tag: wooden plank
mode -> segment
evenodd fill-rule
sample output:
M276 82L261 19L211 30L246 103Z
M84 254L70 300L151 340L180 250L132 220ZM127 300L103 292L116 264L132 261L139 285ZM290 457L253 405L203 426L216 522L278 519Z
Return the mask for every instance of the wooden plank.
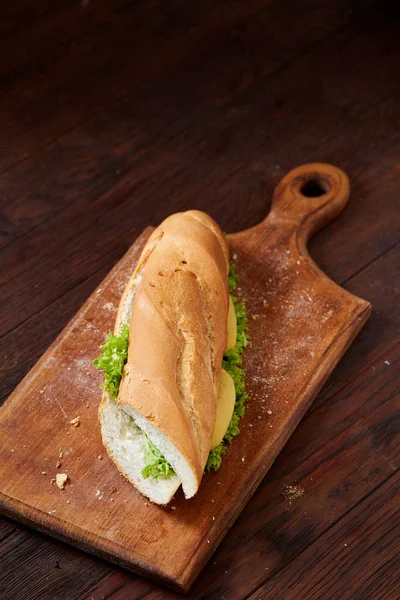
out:
M245 361L249 393L252 399L244 419L244 425L251 423L252 435L243 435L229 448L229 457L217 475L205 477L199 492L189 504L178 494L174 502L176 511L149 505L126 481L122 482L110 460L97 461L102 449L96 417L99 375L93 372L92 359L106 331L110 328L120 295L146 238L142 236L83 308L3 407L0 424L2 435L0 470L2 507L6 513L77 545L181 589L187 589L258 485L265 473L343 353L368 317L370 308L367 303L342 290L316 269L305 249L309 235L341 211L348 200L348 181L343 173L327 165L314 164L296 169L285 177L276 190L271 215L256 228L230 236L229 243L242 276L241 294L246 300L251 318L249 328L251 343ZM48 483L57 452L56 446L68 449L67 471L71 482L62 498L71 500L55 504L58 491ZM303 185L316 178L327 188L317 199L302 195ZM17 474L19 464L24 466L24 479L6 477L10 467ZM72 429L67 421L81 413L81 427ZM34 406L35 421L23 419L27 406ZM109 491L118 476L118 503ZM33 440L23 446L21 440ZM127 518L131 527L124 527Z
M397 283L400 277L400 263L399 258L400 244L398 244L348 282L346 287L356 295L360 294L373 303L374 308L372 317L357 339L357 349L350 348L346 355L346 362L341 364L335 372L334 378L329 381L316 402L315 407L323 402L332 394L363 369L365 365L369 365L380 356L384 356L385 350L391 347L398 341L400 334L400 291Z
M367 598L394 600L398 595L398 577L400 565L398 530L400 523L400 505L398 499L400 491L400 472L398 471L362 502L286 568L252 595L248 600L271 600L279 594L287 600L325 600L339 598L357 600L363 600Z
M44 0L39 3L32 0L16 0L11 4L2 4L0 7L0 32L1 40L23 29L27 29L31 24L39 20L48 18L48 15L55 11L60 12L72 4L70 0L61 0L55 4L50 0Z
M0 354L3 358L0 365L0 406L16 386L38 360L93 291L104 278L110 269L106 266L87 279L50 305L35 315L19 327L0 339ZM25 342L30 339L29 345Z
M120 75L124 89L123 97L103 115L94 117L91 110L91 123L64 136L61 141L46 148L39 154L13 169L2 177L2 193L8 204L3 214L3 244L7 244L74 201L91 193L92 181L107 180L109 186L115 185L115 172L125 173L142 161L143 154L147 154L152 165L156 156L164 157L157 146L164 146L166 141L181 137L190 126L190 119L199 123L211 118L210 133L221 119L215 112L215 98L214 81L229 63L236 71L224 77L225 94L232 91L232 78L237 81L239 95L244 89L240 82L244 68L243 57L259 53L272 57L263 66L264 79L305 46L310 46L344 21L347 15L346 2L340 7L332 1L331 11L322 28L317 28L321 7L313 0L307 9L308 19L300 24L306 42L298 40L297 35L300 23L295 14L299 9L294 0L292 22L286 26L284 38L275 35L273 24L283 17L281 3L276 3L244 21L242 27L246 35L231 30L234 26L231 1L224 15L222 5L218 4L226 21L226 30L221 30L221 22L218 28L219 35L201 45L202 50L172 75L165 72L149 89L141 90L134 66L128 62L130 72L128 83L124 75ZM213 70L207 83L202 73L198 74L199 64L211 66ZM45 133L41 118L50 118L47 110L42 116L36 115L34 125L40 128L40 134ZM131 54L139 63L140 68L144 68L142 57L150 53L145 50ZM215 7L209 15L202 4L205 18L213 21L207 25L215 28ZM60 128L63 119L72 117L71 110L58 114L56 125ZM257 9L252 4L239 2L237 8L248 11ZM145 29L142 36L148 44L152 37ZM188 106L187 93L196 100L193 106ZM196 145L197 140L184 139L185 145ZM84 92L94 94L93 86L85 86ZM17 143L14 125L9 124L13 131L13 143ZM52 60L53 52L45 52L46 60ZM7 160L11 160L10 146L7 144ZM271 34L265 39L265 28L267 24ZM199 128L195 136L205 137ZM82 99L80 95L78 109L82 109ZM235 44L225 44L233 37ZM115 93L114 86L109 86L110 93ZM102 95L100 99L105 101L109 95ZM28 132L25 124L23 133L26 137ZM125 89L130 81L133 89ZM200 20L197 27L206 27ZM177 90L182 90L181 97L177 96ZM118 70L113 70L113 75L118 76ZM193 14L190 20L196 22L196 18ZM51 177L42 176L51 172ZM195 41L191 33L191 44ZM76 185L75 194L73 187L74 180Z
M169 213L189 206L211 211L226 231L238 226L238 214L243 227L252 224L264 214L270 200L266 195L282 172L282 165L292 166L292 161L315 155L315 144L320 148L320 155L343 156L352 174L355 190L340 227L332 226L329 240L323 235L311 248L316 258L332 277L342 281L390 246L398 239L398 211L393 211L397 198L395 183L396 169L392 146L386 142L396 116L390 100L397 95L395 78L388 78L385 88L380 83L382 60L388 69L395 68L399 58L382 31L369 30L366 23L363 30L372 39L368 56L354 25L334 43L324 45L324 61L316 61L313 53L301 59L299 72L310 74L297 79L289 68L271 82L246 97L255 110L237 111L227 120L227 112L214 111L209 131L204 132L210 117L210 110L199 111L195 125L190 125L190 120L172 120L167 128L162 129L162 120L155 123L164 133L154 141L134 138L135 127L115 127L116 115L99 128L105 134L100 148L115 147L117 152L106 158L101 150L93 163L83 159L82 169L65 173L66 198L82 195L80 202L42 225L31 236L8 248L1 258L8 267L4 274L8 281L8 293L18 304L4 332L16 326L54 300L106 262L119 258L141 226L158 222ZM337 52L340 47L350 58L346 60L347 78L362 85L363 75L358 67L362 50L368 63L371 88L387 98L388 108L380 122L380 129L371 140L371 128L363 127L364 113L369 110L370 95L358 99L359 117L344 114L341 105L313 101L313 77L325 75L335 88ZM56 175L52 183L44 176L37 180L38 164L34 165L29 187L36 188L43 182L43 195L48 201L39 200L37 209L41 219L52 213L52 202L64 195L54 188L68 154L61 154L62 162L49 158L48 169ZM286 97L295 98L285 109L285 127L275 114L265 109L267 99L284 92ZM23 216L7 214L6 219L18 226L35 211L35 202L32 206L25 191L22 203ZM85 157L84 144L97 136L94 130L78 138L77 146L70 140L70 151ZM305 123L297 117L304 103L313 102L313 116ZM153 107L142 107L140 114L146 124L157 111L157 102L153 99ZM354 159L360 145L364 148L364 163L360 167ZM220 139L229 139L228 150L217 153L216 149ZM95 256L86 250L96 237L100 241ZM22 190L15 181L25 181L22 172L13 178L13 188ZM166 105L173 105L174 94L161 95ZM343 248L345 260L336 261L336 247ZM32 299L30 291L40 277L42 284ZM128 173L117 174L122 161L119 156L127 156L123 163ZM65 279L55 276L61 262L65 271ZM244 212L239 208L248 197L251 209ZM310 137L301 137L303 127L312 131ZM375 97L372 118L380 109ZM332 136L334 123L341 119L341 125ZM280 139L279 145L272 144L271 139ZM379 167L374 167L379 152ZM291 143L294 131L297 143ZM182 107L175 102L175 112ZM278 171L272 167L282 164ZM354 93L359 89L354 82Z
M82 561L82 553L59 542L56 548L53 541L45 536L37 534L33 536L31 532L21 527L17 534L6 539L0 546L0 583L2 598L39 598L43 600L59 600L67 598L74 598L81 591L90 587L100 577L111 571L110 565L86 555ZM36 565L33 573L32 566L32 556L35 556ZM18 566L13 570L7 568L10 563Z
M1 114L4 119L1 124L6 151L0 156L0 164L3 169L60 136L78 123L92 118L93 114L108 108L129 90L134 90L162 74L179 61L217 29L231 28L236 23L264 6L270 0L253 0L245 5L237 0L233 2L221 2L217 10L210 11L211 1L203 4L172 2L159 10L158 2L144 3L118 2L115 7L107 1L85 10L78 6L66 16L55 14L54 22L38 22L31 35L33 51L31 57L17 36L8 41L3 51L13 66L19 60L28 76L19 77L0 101ZM15 69L10 69L13 83ZM29 69L29 62L33 61L33 68Z
M271 578L318 540L357 506L400 468L399 421L400 345L398 344L372 365L359 373L358 377L337 393L316 410L304 418L259 488L187 596L191 600L203 598L217 599L222 595L233 600L245 597ZM156 587L146 596L147 600L172 600L180 596ZM284 493L288 485L301 487L305 493L292 499ZM135 599L133 583L130 597Z

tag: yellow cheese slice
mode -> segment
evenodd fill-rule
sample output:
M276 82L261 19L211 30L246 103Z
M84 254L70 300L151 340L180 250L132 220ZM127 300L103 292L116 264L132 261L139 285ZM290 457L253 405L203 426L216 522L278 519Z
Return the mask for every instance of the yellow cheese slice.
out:
M236 396L234 381L230 375L222 368L221 373L218 401L217 400L216 418L211 448L211 449L215 448L222 440L226 432L232 417Z
M227 350L235 347L237 339L237 322L235 310L232 298L229 294L228 325L227 346Z

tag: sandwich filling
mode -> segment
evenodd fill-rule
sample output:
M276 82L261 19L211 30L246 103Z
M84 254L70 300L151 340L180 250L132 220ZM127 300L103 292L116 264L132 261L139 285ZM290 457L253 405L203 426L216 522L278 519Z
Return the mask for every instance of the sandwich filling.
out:
M228 316L228 330L227 349L224 355L223 360L215 426L211 447L206 466L206 470L216 470L221 466L222 456L227 451L227 445L240 431L238 425L243 414L248 396L245 390L245 375L241 367L242 363L242 354L247 344L247 321L245 305L233 295L237 285L237 277L235 265L231 264L229 269L228 282L230 297L230 304ZM126 323L121 326L118 335L110 333L101 347L102 352L93 364L104 373L104 381L102 385L114 400L117 399L120 385L128 355L129 335L129 325ZM141 472L143 479L151 478L155 479L176 477L173 469L160 451L152 442L144 431L140 429L141 437L141 450L144 457L144 466ZM133 418L113 402L121 422L121 433L125 436L128 444L138 427Z

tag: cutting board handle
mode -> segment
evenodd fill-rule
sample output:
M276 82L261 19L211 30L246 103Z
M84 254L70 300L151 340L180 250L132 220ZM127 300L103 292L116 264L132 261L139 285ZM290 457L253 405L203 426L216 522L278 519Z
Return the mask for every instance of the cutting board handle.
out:
M297 236L303 238L302 242L306 243L310 236L337 216L347 204L350 192L350 187L348 177L342 170L329 164L321 163L310 163L298 167L290 171L281 181L275 189L271 210L267 218L269 224L277 220L283 229L297 229Z

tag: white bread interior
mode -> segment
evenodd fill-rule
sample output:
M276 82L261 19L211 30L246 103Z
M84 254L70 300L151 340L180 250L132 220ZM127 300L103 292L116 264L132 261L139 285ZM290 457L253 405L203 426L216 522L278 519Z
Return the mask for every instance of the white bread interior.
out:
M143 494L156 504L168 504L181 483L186 497L191 498L198 489L210 448L214 426L223 352L226 348L228 303L227 277L228 265L228 251L223 234L212 219L198 210L170 216L150 236L121 300L115 325L116 334L123 323L130 323L130 339L128 357L117 403L105 391L99 411L103 440L109 454L125 477ZM145 433L176 472L176 476L143 479L141 472L145 465Z

